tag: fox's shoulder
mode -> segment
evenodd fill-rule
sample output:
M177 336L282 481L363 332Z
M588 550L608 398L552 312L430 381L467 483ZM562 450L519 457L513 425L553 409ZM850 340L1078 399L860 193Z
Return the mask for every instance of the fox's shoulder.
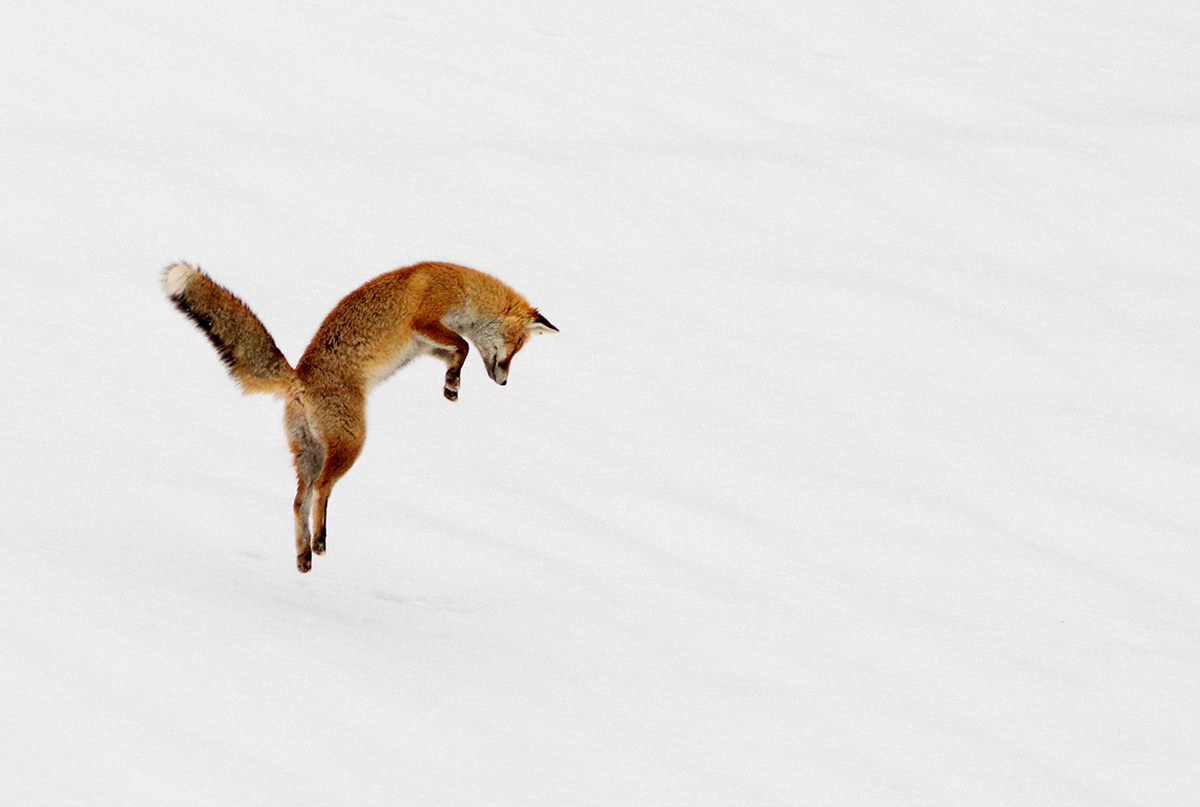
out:
M462 265L446 262L421 262L386 274L377 279L393 278L404 287L409 295L442 306L446 312L453 310L455 314L465 314L470 311L502 316L512 312L524 311L530 307L525 298L493 275Z
M458 284L465 286L504 289L510 288L497 278L489 274L467 266L446 262L421 262L395 271L399 276L409 278L423 278L435 283Z

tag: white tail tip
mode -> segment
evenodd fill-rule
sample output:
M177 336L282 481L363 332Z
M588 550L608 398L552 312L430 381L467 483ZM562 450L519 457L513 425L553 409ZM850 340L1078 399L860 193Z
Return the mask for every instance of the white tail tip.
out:
M169 297L174 297L182 293L188 282L198 271L195 267L183 262L177 262L167 267L163 272L162 281L164 289Z

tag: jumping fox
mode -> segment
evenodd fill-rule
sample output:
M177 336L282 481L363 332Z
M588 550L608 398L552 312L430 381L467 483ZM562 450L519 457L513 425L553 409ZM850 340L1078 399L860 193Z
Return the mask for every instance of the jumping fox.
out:
M341 300L325 318L295 368L289 364L262 323L242 301L195 266L177 262L163 270L162 283L171 302L206 334L234 379L246 393L271 393L285 401L284 425L298 480L294 509L297 566L300 572L310 571L313 553L323 554L326 546L326 515L331 486L353 466L365 439L365 400L370 390L416 357L429 354L447 363L443 395L457 401L461 370L472 342L480 353L490 377L499 385L506 385L512 359L532 334L558 330L518 293L491 275L449 263L422 263L388 272L367 282Z

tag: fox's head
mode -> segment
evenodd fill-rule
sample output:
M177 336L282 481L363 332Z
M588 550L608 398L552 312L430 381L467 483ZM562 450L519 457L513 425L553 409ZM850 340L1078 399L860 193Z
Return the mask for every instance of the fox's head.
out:
M496 383L502 385L506 384L512 359L532 334L559 331L534 308L530 307L516 314L509 314L498 322L495 340L488 340L489 344L478 344L489 375Z

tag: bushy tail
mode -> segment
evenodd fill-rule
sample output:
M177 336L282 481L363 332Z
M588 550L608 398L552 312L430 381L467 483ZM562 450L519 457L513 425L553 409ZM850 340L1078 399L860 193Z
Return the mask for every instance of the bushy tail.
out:
M163 287L172 303L198 326L213 344L231 375L247 393L271 393L286 399L298 394L302 386L294 370L283 355L262 323L242 301L197 268L182 262L166 267L162 277Z

